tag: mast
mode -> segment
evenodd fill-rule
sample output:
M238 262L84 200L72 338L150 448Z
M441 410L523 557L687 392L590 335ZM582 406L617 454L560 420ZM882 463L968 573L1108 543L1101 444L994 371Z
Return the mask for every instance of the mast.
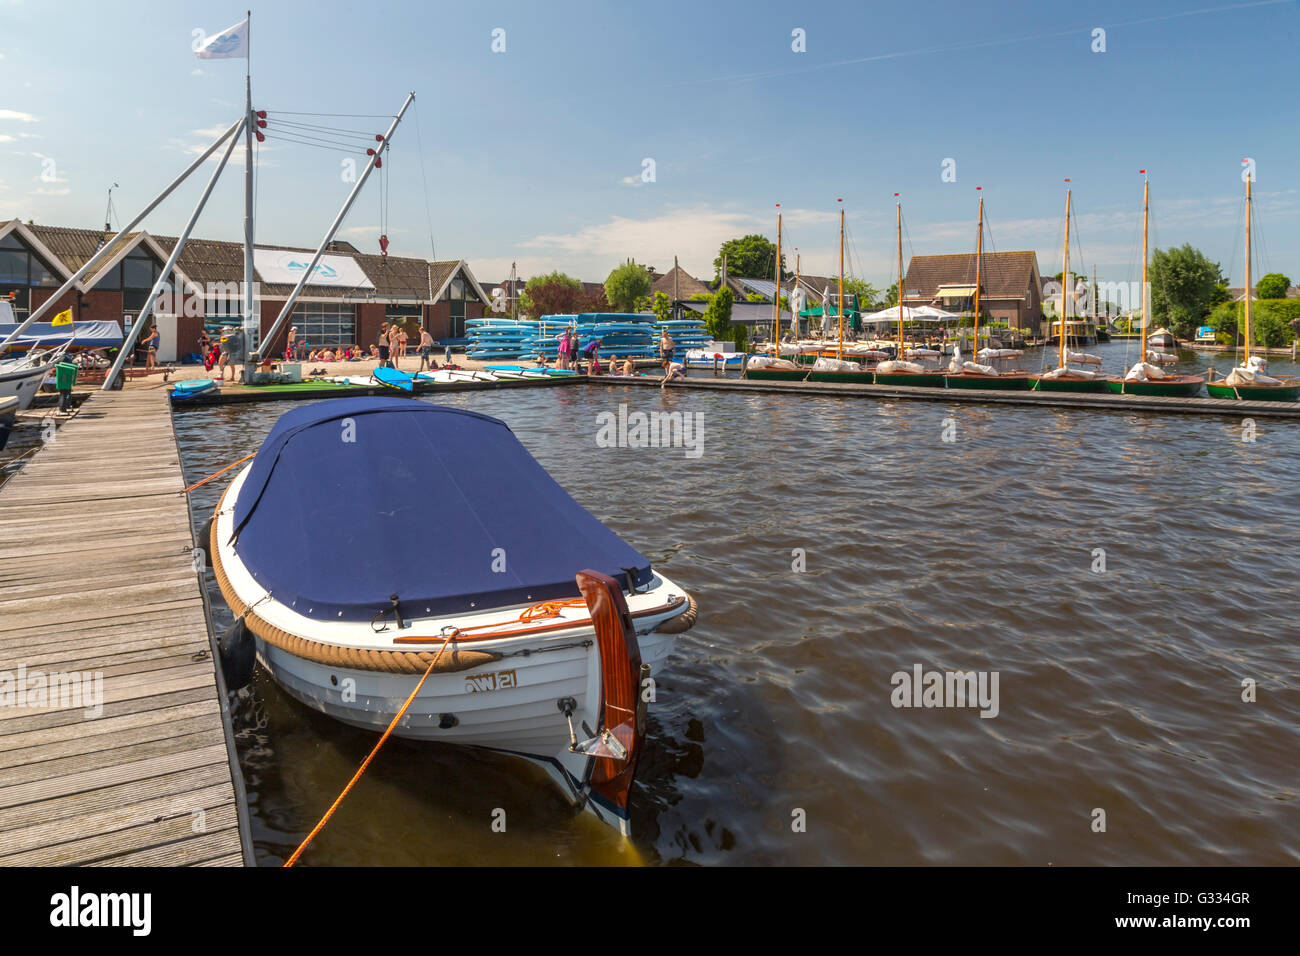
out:
M1067 188L1065 228L1063 260L1059 347L1059 361L1062 368L1066 367L1067 306L1067 286L1069 282L1068 252L1069 248L1069 228L1071 205L1071 190Z
M844 293L844 210L841 204L840 215L840 261L839 284L839 302L838 306L839 318L839 337L837 349L837 359L842 360L843 352L843 334L844 316L843 311ZM838 200L842 205L842 198Z
M796 281L790 298L792 309L792 340L796 348L795 361L799 360L797 344L800 338L799 313L802 309L802 296L800 281L800 257L796 246Z
M252 147L255 123L251 100L251 10L249 10L248 46L246 64L245 148L244 193L244 283L242 304L245 366L244 384L251 384L251 363L253 332L261 323L254 318L253 273L254 245L253 188L253 166Z
M1140 361L1145 364L1147 357L1148 311L1147 307L1148 255L1149 190L1149 180L1144 177L1143 228L1143 243L1141 321L1141 344Z
M971 357L973 361L978 361L978 337L980 309L981 264L982 256L982 235L983 199L981 195L979 203L978 236L977 243L977 253L975 274L973 348L975 354ZM977 187L978 192L983 187Z
M776 257L776 281L774 299L774 358L779 358L779 316L781 281L782 218L781 213L778 213L778 237ZM781 205L777 203L778 210Z
M899 341L897 358L902 360L904 347L903 340L903 317L904 313L903 300L903 276L902 269L903 263L901 233L901 199L897 199L897 246L898 268L898 281L897 294L899 311L898 316L898 329ZM895 197L899 197L899 193L895 193Z
M1244 365L1249 366L1251 337L1252 333L1251 326L1251 232L1252 190L1253 176L1248 176L1246 182L1246 213L1245 217L1246 229L1245 252L1245 328Z

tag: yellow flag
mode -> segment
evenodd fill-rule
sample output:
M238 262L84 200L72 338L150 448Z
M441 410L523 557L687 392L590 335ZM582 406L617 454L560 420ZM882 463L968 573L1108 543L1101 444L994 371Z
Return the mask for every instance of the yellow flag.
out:
M71 308L57 314L51 322L51 326L69 325L73 324Z

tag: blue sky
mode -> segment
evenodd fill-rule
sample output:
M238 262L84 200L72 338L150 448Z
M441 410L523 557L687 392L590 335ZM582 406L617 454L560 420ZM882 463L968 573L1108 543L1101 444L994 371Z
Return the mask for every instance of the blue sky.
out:
M1241 159L1256 160L1261 266L1300 279L1300 127L1292 117L1300 23L1298 3L1137 0L1091 3L656 3L264 3L253 10L254 104L273 113L258 168L258 240L314 246L350 188L339 176L344 153L276 140L275 111L392 114L412 88L418 100L395 136L388 169L390 253L430 256L468 259L479 278L497 280L515 259L526 276L552 267L595 281L628 256L666 271L676 253L690 272L707 277L721 239L758 230L774 238L776 202L786 211L786 248L799 247L805 273L835 270L837 198L848 212L852 272L884 286L894 270L894 191L902 194L909 255L973 251L978 184L985 199L993 249L1037 249L1043 273L1058 272L1065 177L1071 177L1079 227L1072 239L1071 266L1098 267L1102 279L1129 280L1137 268L1142 167L1150 169L1155 245L1193 243L1241 280ZM130 217L240 112L244 61L198 61L191 51L192 31L217 32L242 18L244 7L214 3L0 2L0 217L91 227L102 224L107 186L114 182L118 217ZM233 240L241 237L242 179L233 168L215 192L196 234ZM381 194L372 178L341 233L364 249L376 249ZM155 234L179 231L204 183L201 174L185 185L144 226ZM308 120L352 129L383 131L379 118ZM505 29L505 53L491 51L493 29ZM1105 52L1093 52L1093 29L1105 29ZM956 182L941 180L945 159L955 160ZM655 182L641 181L645 158L654 159ZM796 28L806 35L806 53L791 49Z

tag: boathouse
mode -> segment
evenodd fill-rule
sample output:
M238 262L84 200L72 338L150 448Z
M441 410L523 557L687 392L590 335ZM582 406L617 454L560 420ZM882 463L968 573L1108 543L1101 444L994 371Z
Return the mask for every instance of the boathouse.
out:
M271 349L282 350L291 325L313 346L373 343L383 321L404 323L413 343L423 327L437 340L463 338L466 320L483 316L488 297L465 260L430 261L419 258L366 254L347 242L335 240L296 301L291 319L283 325ZM170 362L197 351L199 334L206 327L210 333L238 318L242 308L243 252L242 243L191 238L184 247L169 285L180 294L159 303L155 313L162 338L158 358ZM19 322L43 303L112 236L102 230L39 225L15 220L0 224L0 295L9 298ZM53 311L72 309L74 321L111 320L128 329L138 317L173 248L176 239L142 231L124 236L108 257L59 301ZM253 258L262 333L269 330L315 249L258 244Z
M985 252L980 263L981 312L994 321L1003 322L1028 334L1040 334L1043 319L1042 284L1035 252L1031 251ZM959 314L972 314L976 265L974 253L945 255L914 256L909 263L903 283L903 304L908 307L930 306Z

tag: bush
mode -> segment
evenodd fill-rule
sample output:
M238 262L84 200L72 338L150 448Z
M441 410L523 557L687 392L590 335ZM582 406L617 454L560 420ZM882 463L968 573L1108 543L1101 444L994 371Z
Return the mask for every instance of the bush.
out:
M1296 338L1296 331L1292 323L1300 319L1300 300L1288 299L1269 299L1252 302L1253 345L1269 348L1285 348ZM1244 319L1244 303L1222 303L1211 313L1208 324L1215 330L1216 336L1222 344L1234 344L1238 339Z
M1275 299L1284 299L1290 284L1290 278L1280 273L1270 273L1260 278L1256 286L1257 294L1260 300Z

